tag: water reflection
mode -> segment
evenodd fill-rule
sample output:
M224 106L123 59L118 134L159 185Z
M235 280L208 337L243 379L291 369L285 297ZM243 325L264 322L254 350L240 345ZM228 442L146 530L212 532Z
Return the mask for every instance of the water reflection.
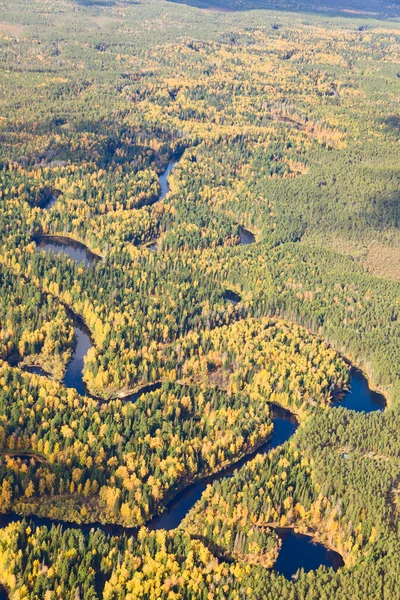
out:
M100 257L91 252L85 245L69 238L56 236L38 236L32 239L36 244L36 250L39 251L52 252L56 255L61 254L65 254L73 260L88 267L95 262L100 260Z

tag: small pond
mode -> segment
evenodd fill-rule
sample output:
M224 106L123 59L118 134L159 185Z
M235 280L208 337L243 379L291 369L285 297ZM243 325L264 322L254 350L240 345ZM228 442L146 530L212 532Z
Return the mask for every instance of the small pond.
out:
M276 562L274 566L274 570L283 575L288 579L294 578L298 570L302 569L306 572L317 569L320 566L332 567L335 571L344 565L341 555L319 543L315 542L312 537L297 533L293 529L287 528L277 528L276 531L282 541L282 545Z
M102 259L93 253L83 244L67 237L55 236L38 236L32 239L36 244L36 250L39 251L52 252L57 255L60 254L65 254L73 260L87 267Z
M375 411L383 411L386 406L386 401L383 395L370 389L367 378L360 370L353 366L350 371L350 382L349 389L345 393L342 400L335 402L333 406L337 407L341 407L358 412L364 412L369 413Z

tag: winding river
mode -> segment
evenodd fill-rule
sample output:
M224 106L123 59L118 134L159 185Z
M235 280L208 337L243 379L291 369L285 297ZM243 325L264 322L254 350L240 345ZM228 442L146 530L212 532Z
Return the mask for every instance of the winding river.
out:
M179 526L201 496L207 486L224 478L230 478L236 469L241 468L257 455L264 454L286 442L296 431L298 424L293 414L279 406L271 405L274 429L269 440L252 453L245 456L235 463L215 474L196 481L178 493L168 504L164 512L153 517L146 525L150 530L172 530ZM342 557L337 553L314 541L312 537L296 533L291 529L276 528L282 540L282 546L274 569L289 579L295 576L299 568L306 572L322 565L336 569L344 565ZM367 379L361 372L353 367L351 371L350 387L345 393L343 399L335 404L359 412L377 410L382 410L384 398L369 388ZM73 357L67 368L64 382L67 387L75 388L81 395L87 393L82 377L83 359L91 345L89 333L84 325L78 320L76 321L77 343ZM138 528L125 528L121 526L96 524L80 525L72 523L62 523L62 527L72 527L87 533L93 528L102 529L106 534L136 536ZM160 388L162 384L158 382L144 386L134 393L123 398L127 401L135 402L144 394ZM29 517L36 526L45 525L49 527L60 522L45 518ZM0 525L4 526L21 518L16 515L2 515L0 519Z
M75 389L81 395L85 395L92 397L88 390L83 378L84 359L89 349L93 346L89 330L80 318L68 308L67 311L69 316L73 319L75 326L75 345L71 359L68 364L66 370L62 383L68 388ZM25 365L21 367L25 372L33 373L42 376L49 377L50 375L39 366L35 365ZM18 361L13 361L16 365Z
M207 486L224 478L229 478L233 475L234 471L245 465L257 455L267 453L272 449L281 445L291 437L296 431L298 424L296 419L292 413L276 405L271 404L274 429L269 440L252 453L245 456L243 458L216 474L202 479L186 488L175 497L164 512L154 517L147 525L148 529L155 530L162 529L171 530L178 527L189 511L200 498Z
M173 157L173 161L169 163L167 167L163 173L159 177L160 188L161 188L160 194L156 202L163 200L167 195L169 193L170 189L168 181L168 177L170 173L175 166L179 161L183 153L184 152L177 152Z
M279 446L288 440L296 431L298 424L294 415L288 411L276 405L271 405L274 429L269 440L252 453L245 456L235 463L215 474L197 481L180 492L169 504L164 512L153 517L146 525L152 531L161 529L172 530L179 526L188 513L199 499L207 486L224 478L231 478L236 469L243 467L257 455L267 454L270 450ZM302 568L306 571L317 568L322 565L336 569L343 565L343 560L339 554L314 541L310 536L298 534L290 529L276 529L282 541L281 549L274 569L289 578L293 577L298 569ZM62 522L50 519L32 516L28 518L35 526L45 526L60 525L63 529L68 528L80 529L83 533L87 534L94 529L98 529L109 535L124 535L128 537L136 537L138 528L127 528L117 525L88 524L84 525ZM9 515L0 515L0 526L4 527L11 523L21 519L19 515L11 514Z
M298 424L294 415L288 411L276 405L271 404L273 424L274 426L272 434L268 441L253 452L243 457L235 463L215 474L202 479L190 485L181 492L177 494L169 504L164 512L153 517L146 525L150 530L157 530L162 529L171 530L178 527L189 511L201 496L207 486L218 480L231 477L236 469L241 468L259 454L265 454L287 441L296 431ZM106 533L116 535L124 534L130 537L137 535L137 528L128 528L118 525L103 525L98 523L82 525L33 516L28 517L37 526L45 525L60 524L64 527L70 527L87 532L94 528L100 529ZM0 516L0 526L3 527L10 523L22 519L17 515L4 515ZM148 392L150 386L140 389L140 396Z
M92 252L82 243L65 236L38 235L33 237L33 240L36 244L36 251L52 252L55 254L65 254L70 258L80 264L83 264L88 267L102 258ZM183 154L183 152L176 152L173 156L173 161L168 164L164 172L159 176L160 190L160 194L152 204L161 201L166 197L170 190L168 182L168 176ZM56 202L61 193L56 189L48 199L40 205L42 209L49 210ZM156 251L158 248L158 240L153 240L145 246L151 250ZM242 242L246 244L251 242Z
M170 501L165 511L153 517L146 525L151 530L172 530L179 526L201 496L207 486L224 478L230 478L236 470L245 465L257 455L264 454L286 442L296 431L298 424L293 414L277 405L271 405L274 428L270 439L256 450L218 473L198 480L181 491ZM274 568L279 573L290 579L302 568L306 571L315 569L322 565L336 569L344 565L341 555L316 542L309 536L296 533L291 529L276 528L277 532L282 541L282 546ZM339 406L359 412L370 412L383 409L385 405L384 396L369 389L367 380L360 370L352 367L350 384L341 401L334 403ZM65 387L74 388L81 395L88 394L82 375L85 356L92 345L89 332L83 323L77 316L73 316L75 322L76 344L72 358L67 367L64 382ZM87 247L68 238L47 236L36 238L37 250L52 251L57 254L64 253L74 260L88 266L100 258L89 251ZM95 527L108 534L133 536L137 535L137 529L113 525L61 523L61 527L71 527L87 533ZM168 177L180 156L175 155L173 160L159 178L161 191L157 201L164 199L169 192ZM141 395L160 388L162 384L158 382L143 387L138 391L125 397L125 401L136 402ZM255 235L243 227L239 228L240 244L247 245L255 242ZM236 304L242 299L234 290L226 290L224 297L226 301ZM60 523L47 518L29 517L34 524L49 526ZM0 527L22 518L16 515L0 515ZM41 375L47 375L38 367L29 367L28 369ZM57 199L55 195L44 208L50 208ZM157 239L149 244L152 249L157 249ZM0 589L0 600L7 597L4 590Z
M215 474L198 480L181 491L169 502L164 512L153 517L146 525L150 530L172 530L179 526L201 496L207 486L224 478L230 478L236 469L241 468L257 455L264 454L286 442L296 431L298 424L293 414L279 406L271 405L274 429L269 440L252 453L245 456L235 463ZM337 569L343 565L342 557L337 553L314 541L312 537L296 533L291 529L275 529L283 542L274 569L289 579L295 576L299 568L306 572L317 568L321 565ZM351 378L349 387L341 401L336 402L333 406L341 406L359 412L365 411L382 410L385 402L384 397L370 389L366 377L354 366L351 370ZM74 388L81 394L88 394L82 376L84 357L92 344L88 330L79 318L75 316L77 340L75 351L66 371L64 383L67 387ZM115 535L137 536L137 528L125 528L119 525L61 523L62 527L71 527L87 533L93 528L100 529L108 534ZM138 391L124 397L124 401L136 402L143 394L159 389L162 384L158 382L141 387ZM29 518L37 526L45 525L49 527L60 522L34 516ZM0 527L22 518L16 515L1 515ZM38 367L31 367L30 370L44 374Z

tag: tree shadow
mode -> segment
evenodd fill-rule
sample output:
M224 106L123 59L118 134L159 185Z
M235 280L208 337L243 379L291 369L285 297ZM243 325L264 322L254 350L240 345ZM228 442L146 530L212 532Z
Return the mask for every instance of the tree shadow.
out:
M81 6L88 7L112 7L116 5L118 1L114 0L72 0L72 1Z
M394 133L400 136L400 116L395 115L391 115L386 118L382 120L381 121L382 124L386 133ZM400 78L400 73L399 71L398 77Z
M400 191L386 195L382 195L372 201L369 208L365 213L364 219L366 225L374 229L381 230L389 229L390 228L399 229L400 225Z
M252 10L272 10L285 12L308 13L316 13L323 14L327 16L339 16L358 19L365 18L369 19L374 18L379 19L396 18L400 17L400 4L399 0L390 1L386 0L316 0L312 1L304 0L167 0L179 4L184 4L212 12L236 12ZM362 25L359 29L361 31L366 27Z
M80 0L73 0L71 1L80 6L90 8L90 7L97 8L108 8L116 6L127 5L131 6L139 4L138 0Z

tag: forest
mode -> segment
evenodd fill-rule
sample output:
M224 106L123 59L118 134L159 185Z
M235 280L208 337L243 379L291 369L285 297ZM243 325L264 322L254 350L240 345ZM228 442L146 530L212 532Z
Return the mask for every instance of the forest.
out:
M395 3L295 2L221 0L218 4L159 0L0 0L0 597L12 600L255 599L398 600L400 532L400 232L399 10ZM325 557L312 567L297 562L289 576L280 568L289 543L284 531ZM346 400L359 394L361 407L349 409ZM357 391L355 373L365 380L366 391ZM382 402L369 410L366 401L375 394Z

